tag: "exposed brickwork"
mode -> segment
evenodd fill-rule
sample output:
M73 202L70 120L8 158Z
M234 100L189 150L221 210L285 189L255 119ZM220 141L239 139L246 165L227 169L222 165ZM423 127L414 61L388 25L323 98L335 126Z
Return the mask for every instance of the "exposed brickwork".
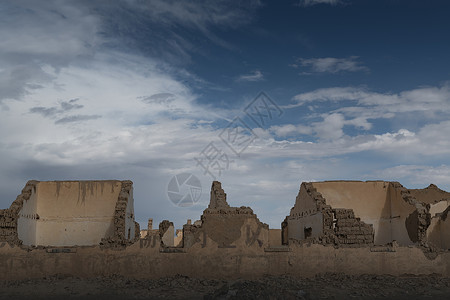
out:
M333 209L333 213L336 220L335 225L334 232L337 237L340 244L372 244L374 241L374 234L373 225L362 222L359 218L355 218L354 213L352 209Z
M17 228L17 224L19 216L19 213L23 206L23 202L29 200L31 196L33 191L36 192L36 184L39 182L32 180L27 182L21 193L11 205L9 209L0 209L0 241L5 241L12 245L21 245L22 241L18 237Z
M323 215L323 235L318 239L324 244L347 245L352 245L373 244L374 240L374 232L372 224L368 224L355 217L353 209L332 208L331 206L326 204L326 202L321 193L316 190L311 183L304 183L304 187L309 195L313 198L316 203L317 211L320 211Z
M127 180L121 182L121 190L119 194L115 209L114 224L114 233L112 237L107 238L103 238L100 244L102 248L109 248L122 249L136 241L140 238L139 233L140 232L139 228L139 224L135 221L135 227L139 229L135 232L134 240L129 240L126 238L126 234L125 230L126 226L126 210L133 183L131 181Z

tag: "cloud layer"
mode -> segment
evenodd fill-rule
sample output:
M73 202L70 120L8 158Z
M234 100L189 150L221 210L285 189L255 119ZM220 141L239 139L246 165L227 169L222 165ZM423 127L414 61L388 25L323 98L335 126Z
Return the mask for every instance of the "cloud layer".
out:
M318 58L299 58L296 63L290 66L297 68L302 68L304 71L300 74L323 73L331 73L333 74L343 72L351 72L368 71L370 70L359 61L357 56L351 56L347 58L336 58L332 57Z

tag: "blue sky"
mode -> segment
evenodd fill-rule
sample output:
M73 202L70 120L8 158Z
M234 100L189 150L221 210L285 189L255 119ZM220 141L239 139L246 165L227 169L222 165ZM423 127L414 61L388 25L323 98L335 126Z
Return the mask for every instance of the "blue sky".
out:
M130 179L134 181L136 218L144 226L150 216L157 223L167 218L180 227L187 218L197 220L208 202L210 184L214 177L222 182L230 204L251 206L261 220L278 229L294 203L301 182L340 179L369 180L395 180L410 188L423 188L432 183L450 191L450 119L450 41L448 37L450 4L445 1L360 1L341 0L267 1L151 1L123 0L111 2L99 1L0 1L0 207L8 208L27 180ZM190 172L200 179L203 189L200 201L192 207L176 207L167 198L167 186L173 175ZM206 174L196 161L210 144L230 161L219 174ZM245 112L255 108L253 100L263 91L269 96L273 115L257 125ZM239 130L251 142L238 149L227 140L230 126Z

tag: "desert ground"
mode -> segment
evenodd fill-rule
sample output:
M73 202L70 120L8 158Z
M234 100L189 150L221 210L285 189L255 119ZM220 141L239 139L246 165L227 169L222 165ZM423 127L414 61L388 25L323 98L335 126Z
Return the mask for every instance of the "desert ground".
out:
M352 276L341 274L324 274L309 278L295 278L284 276L268 276L253 280L215 280L192 278L179 275L172 277L151 280L147 279L128 279L120 276L85 279L61 275L46 278L16 281L1 281L0 286L0 294L2 299L107 299L111 300L120 299L450 299L450 279L436 275L423 276L405 275L397 277L386 275L368 275Z

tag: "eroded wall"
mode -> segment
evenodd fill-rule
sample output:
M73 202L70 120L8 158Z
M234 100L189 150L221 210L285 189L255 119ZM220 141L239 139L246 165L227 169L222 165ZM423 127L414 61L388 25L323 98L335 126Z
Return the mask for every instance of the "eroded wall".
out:
M442 217L433 218L429 227L427 231L427 240L430 245L437 248L441 249L450 250L450 223L449 210L446 210Z
M0 242L6 241L12 245L41 246L69 246L100 245L104 247L123 247L139 239L139 224L134 221L134 204L131 181L112 181L53 181L49 182L29 181L20 194L8 209L0 210Z
M263 249L269 246L269 226L259 221L259 220L250 207L230 207L226 200L226 194L222 188L220 182L214 181L211 188L211 195L209 207L203 211L200 222L192 224L186 224L183 228L183 248L198 247L204 248L208 246L211 249Z
M140 230L136 230L136 224L134 220L134 203L133 190L132 187L128 193L126 202L127 202L126 208L125 219L125 239L129 240L133 240L134 239L136 235L140 235Z
M102 181L98 182L90 181L74 181L60 182L40 182L37 184L36 209L35 213L39 215L39 219L36 222L36 228L35 232L36 236L34 245L70 246L71 245L94 245L99 244L102 238L112 236L113 234L114 216L115 208L121 187L121 181ZM19 235L25 245L29 245L24 239ZM29 228L18 231L21 232L29 231Z
M22 240L24 245L37 245L36 240L37 221L40 217L37 213L37 188L33 188L31 191L31 194L29 198L23 201L23 205L21 210L20 210L17 222L17 230L19 239Z
M287 218L288 227L289 229L288 238L293 239L302 240L309 237L316 238L323 234L323 213L318 208L315 200L307 191L306 185L302 183L294 206L291 210L290 214Z
M325 199L327 204L334 208L341 208L352 209L356 217L361 218L362 221L368 224L372 224L374 228L375 234L374 242L377 244L384 244L390 240L390 204L387 198L387 192L389 184L384 182L367 182L345 181L328 181L326 182L314 182L312 184Z
M0 240L0 278L17 279L48 276L61 273L84 277L109 276L116 274L133 277L150 277L155 278L180 274L188 276L214 278L248 278L269 275L289 274L295 276L311 276L327 272L341 272L349 274L440 274L450 276L450 255L443 250L431 256L420 247L393 244L380 246L373 245L373 227L361 220L353 208L333 207L327 203L328 199L311 183L302 183L306 193L300 192L291 214L296 217L302 215L306 219L320 212L322 216L323 245L319 245L313 240L307 243L292 243L280 245L280 235L285 240L283 233L289 234L294 224L306 227L294 218L289 226L287 218L282 230L270 230L268 226L260 221L250 207L230 207L226 201L226 195L218 182L212 182L210 206L204 211L200 221L184 225L182 243L176 247L161 242L172 222L163 222L159 230L153 230L150 223L144 238L131 240L127 230L133 224L125 220L132 217L132 210L127 209L132 197L131 181L122 182L113 213L113 236L102 240L99 247L46 247L42 248L18 247L14 244L10 245ZM444 210L440 201L425 205L419 202L405 189L397 183L388 183L387 194L390 220L397 219L401 222L417 224L417 237L423 228L428 228L427 235L428 242L443 248L448 246L449 208ZM33 197L39 201L38 186L34 183L29 183L7 213L14 217L13 211L33 212ZM348 201L341 193L351 194L352 188L345 190L334 189L334 205ZM339 243L350 243L353 247L330 247L328 239L335 237ZM410 235L405 225L401 232L391 231L390 237ZM435 213L429 227L423 215L429 214L433 204ZM110 251L104 243L114 245L117 241L124 246ZM417 216L411 217L409 206L416 207ZM7 216L5 212L0 211L0 215ZM135 226L135 235L140 229ZM309 196L309 201L301 202ZM406 204L406 210L400 199Z
M402 245L410 245L415 243L418 239L412 240L407 229L406 220L417 208L404 201L401 189L392 183L381 181L371 181L367 182L351 181L328 181L326 182L315 182L311 184L320 192L325 199L327 204L334 208L343 208L352 209L356 217L360 218L364 223L373 225L374 233L374 243L381 245L395 241Z

